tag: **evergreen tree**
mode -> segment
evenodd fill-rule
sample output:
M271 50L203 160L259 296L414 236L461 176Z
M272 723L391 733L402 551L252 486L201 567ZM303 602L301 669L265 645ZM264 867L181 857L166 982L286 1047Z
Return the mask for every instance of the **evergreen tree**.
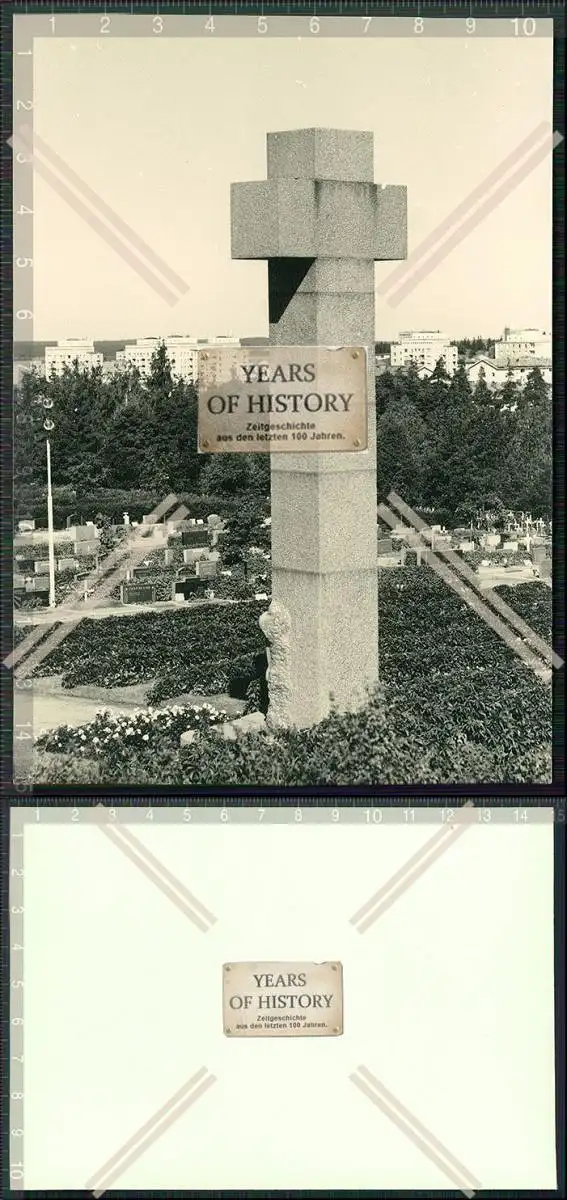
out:
M501 388L498 389L497 398L501 409L505 409L511 412L515 412L521 402L521 389L514 378L512 370L509 368L506 381Z
M485 373L482 368L479 373L479 377L473 393L473 404L479 408L486 408L494 404L494 395L486 382Z
M14 412L13 445L14 478L16 492L35 483L45 486L45 440L46 434L43 428L43 419L49 416L49 411L43 408L41 397L46 391L44 382L35 371L23 372L19 386L14 387Z
M463 405L466 406L471 404L472 398L472 388L467 374L463 364L460 364L450 380L448 391L448 404L452 407Z
M407 503L415 506L421 503L428 451L427 428L416 405L406 400L393 401L378 420L377 431L377 483L379 500L385 499L393 488Z

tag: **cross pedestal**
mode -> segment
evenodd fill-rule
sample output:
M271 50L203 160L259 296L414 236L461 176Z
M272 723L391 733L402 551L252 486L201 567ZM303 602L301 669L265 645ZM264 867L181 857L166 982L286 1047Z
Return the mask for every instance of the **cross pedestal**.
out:
M231 185L232 258L268 260L270 343L276 345L366 346L368 351L369 449L355 453L271 453L272 598L291 621L288 649L289 724L305 728L325 718L332 705L340 711L352 711L364 705L368 691L378 682L378 622L375 385L374 260L403 260L407 254L406 187L380 187L373 182L373 135L367 132L309 129L267 134L268 180Z

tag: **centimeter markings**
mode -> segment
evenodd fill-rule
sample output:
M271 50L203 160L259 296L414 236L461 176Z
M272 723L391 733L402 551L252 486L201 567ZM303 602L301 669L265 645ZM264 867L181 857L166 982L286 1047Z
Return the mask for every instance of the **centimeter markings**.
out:
M236 800L231 805L175 806L166 804L110 805L101 803L88 806L65 806L37 805L12 809L18 813L21 824L46 824L95 826L110 823L142 826L152 822L163 824L198 824L291 825L295 824L326 825L348 824L367 825L411 825L504 824L515 825L565 823L565 809L558 805L554 808L552 801L536 806L496 806L453 803L452 807L427 805L415 807L402 804L366 807L279 804L261 803L243 806Z
M13 336L15 341L23 339L33 341L33 259L34 179L32 154L21 147L13 146L13 209L14 215L13 238ZM33 794L33 693L26 679L20 680L13 675L13 760L14 788L21 794ZM13 122L15 134L21 125L33 126L33 90L34 76L33 53L33 33L15 16L13 23ZM27 514L16 504L14 515L16 520Z
M519 3L517 15L500 14L500 5L494 3L491 14L484 5L475 12L475 5L464 0L463 4L431 4L432 12L428 13L428 4L391 3L389 13L382 9L372 14L372 4L366 5L366 13L328 13L317 11L320 6L314 4L310 13L301 13L293 6L283 6L278 12L238 13L205 11L199 14L178 12L180 5L171 6L177 11L167 12L167 4L149 5L139 12L135 3L128 9L105 5L105 12L76 12L60 10L54 4L50 13L17 14L14 26L25 22L26 36L121 37L127 36L156 37L162 35L170 37L249 37L254 33L260 37L318 36L327 37L393 37L423 35L456 37L477 36L519 37L550 36L549 19L562 13L559 5L532 3L526 16L524 4ZM403 8L413 10L404 16Z
M24 965L23 961L24 939L24 833L22 813L26 813L27 819L33 819L34 813L27 809L13 808L10 815L9 909L10 997L9 1077L10 1097L9 1104L10 1128L10 1191L22 1191L24 1187Z

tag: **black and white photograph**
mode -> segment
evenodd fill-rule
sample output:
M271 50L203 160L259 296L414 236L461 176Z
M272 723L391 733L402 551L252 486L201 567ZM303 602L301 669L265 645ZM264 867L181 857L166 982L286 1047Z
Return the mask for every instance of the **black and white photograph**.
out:
M13 25L14 351L14 651L14 770L30 786L297 788L457 784L551 784L554 679L563 662L553 648L552 257L554 156L562 139L553 124L553 21L543 17L335 17L300 15L186 16L136 11L16 15Z

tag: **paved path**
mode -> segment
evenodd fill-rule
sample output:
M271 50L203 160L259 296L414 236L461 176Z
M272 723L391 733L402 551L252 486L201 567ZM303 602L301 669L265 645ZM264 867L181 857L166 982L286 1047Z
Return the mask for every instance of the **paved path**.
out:
M127 714L133 711L133 705L106 704L74 696L71 694L63 696L58 694L46 695L17 692L14 713L14 725L23 729L31 725L34 739L38 738L45 732L66 724L76 727L93 720L97 712L104 707L110 708L113 712Z
M239 604L254 603L254 599L243 599L235 600L216 598L188 602L182 605L170 601L141 604L116 605L98 608L87 606L79 608L65 608L30 610L17 609L14 613L14 624L19 625L48 625L58 622L65 623L85 619L101 619L107 617L127 617L149 612L180 611L188 612L202 607L221 606L228 606Z

